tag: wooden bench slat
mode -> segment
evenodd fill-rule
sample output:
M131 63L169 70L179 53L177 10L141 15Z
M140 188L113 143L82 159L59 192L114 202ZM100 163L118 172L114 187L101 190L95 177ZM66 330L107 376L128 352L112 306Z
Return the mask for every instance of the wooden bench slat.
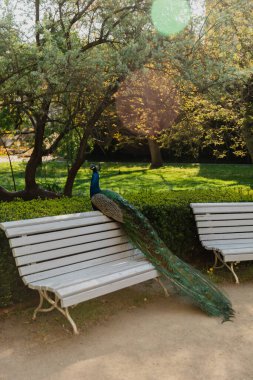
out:
M127 278L121 279L116 282L111 283L91 290L85 291L81 293L72 295L65 298L61 300L61 307L67 307L89 300L109 293L146 281L158 277L159 275L157 271L153 269L147 272Z
M100 223L106 223L111 222L111 219L103 215L101 216L97 216L91 217L79 218L75 220L72 219L67 221L61 221L49 223L43 223L36 225L27 226L21 227L10 228L5 230L7 238L10 238L25 235L48 232L53 231L61 230L84 226L93 225Z
M198 207L202 208L211 207L214 205L219 206L223 206L228 208L228 209L232 206L238 207L245 206L252 206L253 202L211 202L203 203L193 202L189 205L194 209Z
M246 203L242 202L237 204L235 203L219 203L201 204L203 205L195 204L191 204L191 206L195 214L202 214L215 213L219 214L222 213L247 212L253 212L253 202L249 203L245 202Z
M198 228L198 231L200 235L207 234L217 234L232 233L249 232L253 232L253 226L241 226L233 227L235 226L230 226L228 227L218 227L202 228Z
M236 233L218 234L206 234L200 235L200 240L202 241L219 240L223 239L224 240L232 240L246 238L253 238L253 233L251 232L246 232L244 233Z
M213 249L222 249L220 250L226 249L241 248L253 248L253 244L252 243L248 243L242 244L244 243L236 244L218 244L213 242L209 244L205 244L205 248L208 247L208 248L213 247Z
M27 283L31 283L40 280L42 280L60 275L77 271L78 270L88 268L94 266L99 265L117 260L129 258L136 259L143 257L143 254L139 251L135 249L130 249L122 252L104 256L94 259L76 263L77 264L71 264L60 267L56 267L55 269L51 269L44 271L40 271L36 273L30 274L23 277L23 281L27 284Z
M227 262L234 262L249 261L253 260L253 254L231 254L227 255L223 255L224 261Z
M151 263L145 263L136 267L117 272L104 276L86 281L73 285L68 286L57 289L55 293L61 298L69 297L69 296L101 286L118 281L122 279L137 275L154 269Z
M211 221L201 221L197 222L197 227L200 228L222 227L243 226L253 226L253 217L252 219L248 219L232 220Z
M211 244L218 244L222 245L233 244L251 244L253 247L253 239L248 238L250 239L244 238L246 239L232 239L228 241L229 240L223 240L225 239L220 240L208 241L202 240L202 244L206 245Z
M127 236L120 236L120 237L102 240L98 242L95 242L68 247L44 252L22 256L16 257L15 261L16 261L17 266L43 261L50 260L56 258L73 255L75 254L87 252L116 245L119 245L128 242Z
M87 268L81 269L77 271L66 274L60 275L52 278L36 281L31 283L31 286L36 287L42 287L40 288L59 290L63 288L75 286L82 283L87 282L91 280L96 280L115 273L120 273L121 271L130 270L140 267L147 263L144 257L139 260L132 260L128 259L120 260L116 260L112 262Z
M235 254L241 254L239 253L246 254L253 254L253 247L248 247L250 248L244 247L242 248L222 248L222 251L224 255Z
M197 222L200 221L206 221L233 220L238 220L242 219L244 220L249 219L253 219L253 213L247 212L249 213L246 212L242 213L231 213L217 214L213 213L205 214L197 214L195 215L195 219Z
M46 241L48 242L60 239L72 237L89 234L99 232L108 231L120 228L120 224L115 222L109 222L105 223L81 227L74 228L68 229L70 230L56 231L47 233L31 235L31 236L27 235L16 238L13 238L9 240L11 248L21 247L23 246L40 243Z
M76 236L71 238L63 238L59 240L54 240L54 241L36 244L15 248L13 250L14 257L17 257L30 254L49 251L62 248L68 247L72 247L76 245L85 244L91 242L97 242L101 240L113 238L115 237L126 236L123 230L119 229L113 229L115 230L100 232L96 233L87 235L80 236Z
M44 217L29 219L16 221L6 222L0 224L0 228L4 230L11 228L17 227L17 228L25 226L32 226L36 224L40 224L51 223L55 221L63 221L83 218L88 217L100 216L103 215L100 211L90 211L92 212L87 212L70 214L55 216Z
M65 266L90 260L96 259L102 257L119 253L133 249L133 247L131 243L128 242L126 243L109 247L74 255L65 257L58 259L53 259L51 260L19 267L19 272L22 277L26 275L57 268L61 266Z

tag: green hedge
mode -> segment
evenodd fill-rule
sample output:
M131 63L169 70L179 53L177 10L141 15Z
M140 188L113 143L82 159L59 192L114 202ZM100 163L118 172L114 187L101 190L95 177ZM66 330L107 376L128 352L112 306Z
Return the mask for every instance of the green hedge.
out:
M222 191L216 190L204 191L173 191L152 193L146 192L143 193L129 192L122 195L140 209L150 220L161 236L174 253L186 261L193 263L202 268L212 257L211 253L203 250L199 242L193 216L189 204L192 202L222 202L253 201L253 191L247 192L232 190ZM20 201L15 201L10 203L0 202L0 222L40 217L45 216L82 212L91 210L90 202L88 198L82 197L73 197L54 200L36 200L28 202ZM23 300L27 294L27 290L20 279L7 240L2 232L0 232L0 306L2 307Z

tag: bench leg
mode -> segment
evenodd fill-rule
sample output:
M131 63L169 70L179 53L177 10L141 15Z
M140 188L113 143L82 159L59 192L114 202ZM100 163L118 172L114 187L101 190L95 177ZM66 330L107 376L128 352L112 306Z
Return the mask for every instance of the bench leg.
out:
M166 287L163 283L161 279L158 277L154 279L160 284L160 285L163 289L165 294L165 297L169 297L170 296Z
M215 269L219 269L224 267L225 265L223 261L221 256L220 256L219 252L214 251L215 256L215 260L214 264L212 268ZM222 263L222 264L218 266L217 264L218 262L219 259Z
M35 320L38 312L49 312L55 309L62 313L69 322L71 324L73 331L74 334L78 336L79 332L75 323L71 316L70 316L68 308L62 308L62 307L58 305L59 300L57 296L56 295L54 300L48 295L47 291L39 290L40 300L38 307L35 310L33 314L33 320ZM45 299L51 306L49 308L43 309L42 306Z
M230 265L230 269L228 265L226 265L230 270L232 273L235 279L236 284L239 284L239 279L234 270L233 263L234 265L233 261Z
M215 257L215 262L213 267L214 269L223 268L221 267L226 266L230 271L233 274L236 284L239 284L239 279L236 273L235 274L234 265L233 261L229 266L225 261L224 261L219 251L214 251ZM218 266L216 265L218 260L220 260L222 264L222 266Z
M37 314L39 312L48 312L52 311L55 307L53 304L51 307L47 308L46 309L42 308L43 303L45 299L42 292L40 291L39 290L40 300L38 307L35 310L33 314L32 320L36 320ZM54 302L58 302L58 301L57 297L56 297Z

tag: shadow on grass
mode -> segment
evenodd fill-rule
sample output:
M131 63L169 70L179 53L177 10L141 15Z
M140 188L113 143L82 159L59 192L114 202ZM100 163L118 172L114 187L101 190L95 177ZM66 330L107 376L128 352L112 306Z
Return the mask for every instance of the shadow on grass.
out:
M216 181L227 181L226 186L247 186L253 189L253 165L247 164L199 164L199 171L198 176Z

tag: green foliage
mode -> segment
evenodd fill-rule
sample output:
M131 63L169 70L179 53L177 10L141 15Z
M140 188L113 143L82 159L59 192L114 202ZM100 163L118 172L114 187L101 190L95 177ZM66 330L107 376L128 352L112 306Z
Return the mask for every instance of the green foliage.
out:
M186 261L196 264L200 268L212 259L212 253L203 250L199 242L193 216L189 205L190 202L235 201L253 201L253 191L225 190L198 190L194 191L167 191L157 192L147 191L137 192L131 191L124 193L124 197L131 203L138 207L149 219L151 223L168 246L173 252ZM0 222L72 213L89 211L91 208L89 197L81 197L65 198L54 200L34 200L29 202L17 201L9 203L0 203ZM19 277L7 240L1 231L0 238L0 306L5 306L12 303L18 302L24 299L28 292Z

